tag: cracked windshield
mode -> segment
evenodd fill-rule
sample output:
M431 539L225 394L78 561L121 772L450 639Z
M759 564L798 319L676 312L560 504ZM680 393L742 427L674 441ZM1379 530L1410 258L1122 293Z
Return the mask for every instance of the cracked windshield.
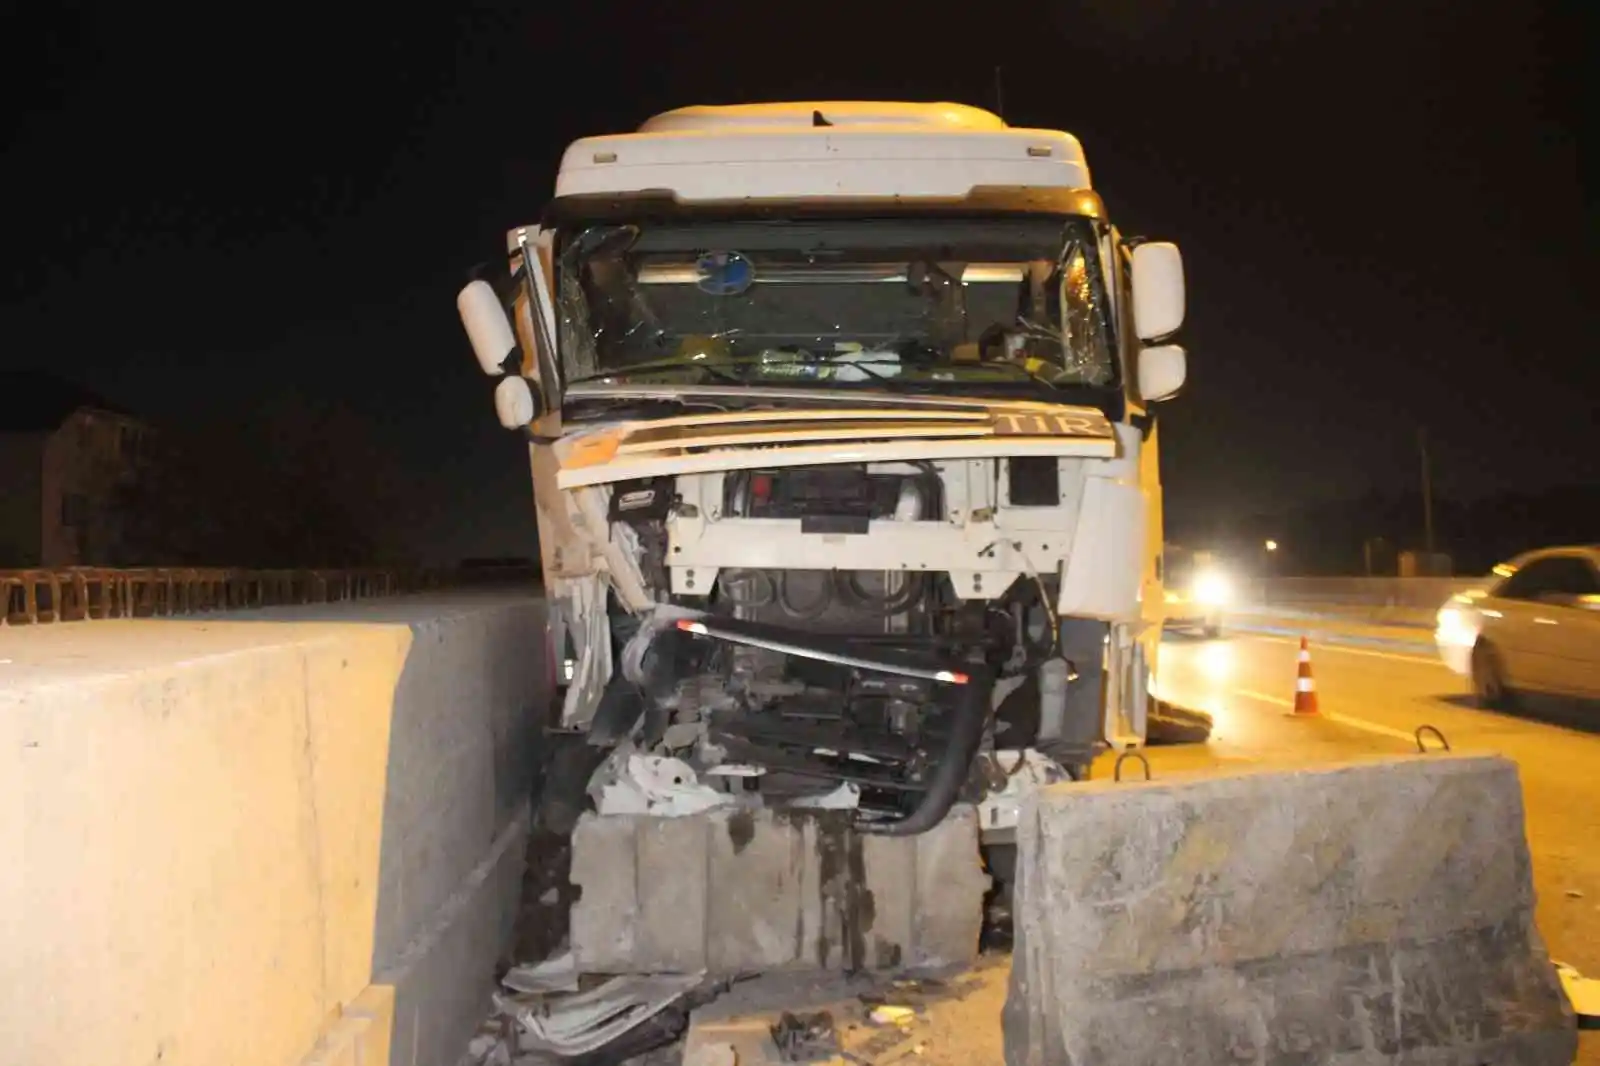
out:
M884 389L901 383L953 388L999 382L1047 387L1112 385L1115 379L1114 351L1093 232L1082 220L745 222L688 226L596 226L570 239L561 256L560 301L563 368L569 384L861 384Z

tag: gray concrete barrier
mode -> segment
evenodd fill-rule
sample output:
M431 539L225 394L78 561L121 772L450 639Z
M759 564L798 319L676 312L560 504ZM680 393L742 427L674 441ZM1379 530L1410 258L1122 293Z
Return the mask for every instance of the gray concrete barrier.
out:
M1092 783L1046 789L1026 808L1019 835L1015 954L1004 1018L1007 1066L1218 1066L1239 1063L1417 1063L1564 1066L1576 1056L1576 1023L1533 921L1533 893L1516 765L1498 757L1427 756L1326 768L1126 784Z
M572 913L572 944L579 970L587 973L706 972L723 975L790 969L875 970L940 967L971 962L977 957L988 877L981 864L976 810L966 805L926 835L899 838L860 835L849 829L849 811L807 816L784 812L718 810L680 817L585 815L574 834L571 881L582 890Z
M1240 607L1308 607L1383 608L1432 612L1457 593L1487 584L1488 578L1288 577L1247 581L1240 591Z
M546 678L540 604L528 595L485 591L192 618L0 629L0 952L0 1060L21 1063L160 1063L165 1066L292 1066L297 1063L453 1063L481 1018L516 911Z

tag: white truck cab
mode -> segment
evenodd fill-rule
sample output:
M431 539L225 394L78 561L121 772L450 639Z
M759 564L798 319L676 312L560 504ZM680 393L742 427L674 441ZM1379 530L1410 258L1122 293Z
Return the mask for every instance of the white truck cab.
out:
M543 218L508 234L509 272L469 283L457 303L481 367L494 378L500 421L528 436L555 662L562 663L561 727L581 735L598 768L587 784L601 811L684 811L726 803L850 807L863 831L909 835L933 827L958 802L978 802L997 833L1014 824L1018 759L1047 780L1083 774L1097 750L1141 743L1162 621L1160 485L1153 404L1176 395L1185 380L1185 351L1168 341L1184 320L1184 275L1175 245L1124 239L1110 223L1077 140L1065 132L1010 128L988 111L945 103L802 102L680 109L653 117L634 132L581 139L568 148Z

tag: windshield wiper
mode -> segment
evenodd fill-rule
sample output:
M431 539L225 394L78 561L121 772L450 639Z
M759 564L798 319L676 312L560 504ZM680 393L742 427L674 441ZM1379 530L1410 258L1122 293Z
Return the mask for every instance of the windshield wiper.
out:
M637 373L655 373L692 370L702 372L712 379L729 384L739 385L746 384L742 379L719 368L715 364L700 362L687 362L676 358L642 363L583 376L566 382L570 386L612 378L624 379ZM719 360L725 364L733 361Z
M858 366L870 377L879 381L892 381L897 376L870 369L872 364L901 366L900 360L883 357L864 359L853 359L846 353L833 353L835 354L814 357L811 361L817 364L835 366Z
M822 366L860 366L866 375L876 380L885 381L894 380L894 376L874 370L864 364L901 365L897 360L888 358L854 359L843 353L835 353L791 361L769 362L757 356L718 359L716 363L690 362L674 359L647 362L588 375L568 381L568 386L611 378L624 379L636 373L654 373L687 370L700 370L716 380L735 385L745 385L753 383L718 368L725 366L747 366L780 367L789 369Z
M958 371L973 370L981 372L996 370L1005 370L1053 389L1060 387L1057 383L1019 364L999 361L994 362L960 363L950 360L942 360L924 365L920 368L927 371L953 370Z

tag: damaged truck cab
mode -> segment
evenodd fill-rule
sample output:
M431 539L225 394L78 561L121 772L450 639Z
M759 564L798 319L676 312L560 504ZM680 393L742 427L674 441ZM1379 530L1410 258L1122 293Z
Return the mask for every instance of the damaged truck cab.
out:
M861 831L912 835L937 825L957 802L979 804L985 841L1004 841L1026 786L1084 775L1098 750L1142 743L1161 627L1161 495L1153 405L1176 394L1184 382L1182 265L1175 245L1124 239L1110 223L1076 139L1063 132L1010 128L993 114L961 105L826 102L687 108L655 116L634 133L582 139L567 150L544 218L509 235L507 270L468 284L457 304L504 425L528 436L562 729L583 738L580 781L601 813L686 813L726 804L847 808Z

